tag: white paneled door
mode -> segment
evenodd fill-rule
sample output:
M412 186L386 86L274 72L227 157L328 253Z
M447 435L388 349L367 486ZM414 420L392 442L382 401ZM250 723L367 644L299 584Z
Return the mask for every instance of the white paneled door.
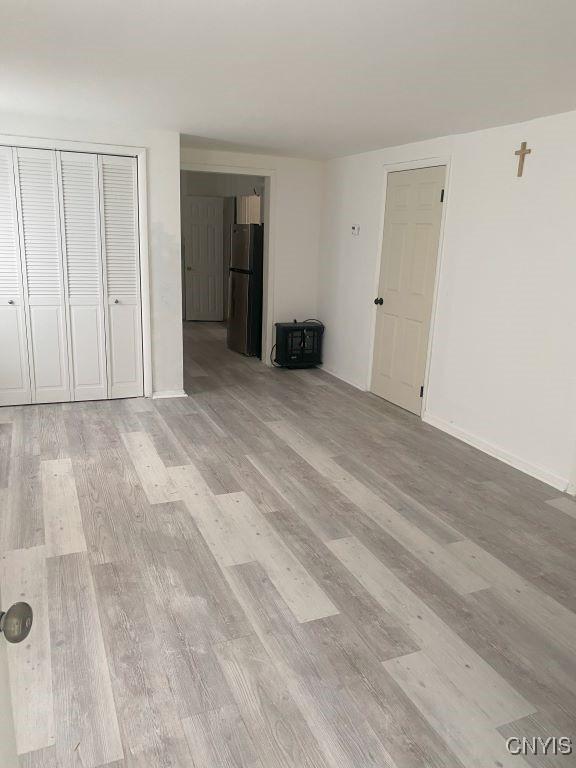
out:
M137 174L135 158L47 150L0 147L0 405L84 400L143 395L143 389Z
M223 210L224 202L223 198L190 196L185 198L184 204L185 208L183 218L184 263L186 320L207 321L218 321L224 318L223 297Z
M0 146L0 405L31 403L31 391L27 347L26 323L22 282L18 225L14 179L12 149Z
M20 222L22 260L27 311L30 370L32 383L33 402L42 403L72 400L70 383L65 298L59 211L59 195L55 152L48 150L16 148L14 152L17 197Z
M73 400L103 399L107 397L106 355L104 315L104 300L100 230L98 159L96 155L71 152L58 152L61 196L61 221L64 261L64 273L68 300L67 305L68 332Z
M416 414L420 414L434 289L440 230L445 166L388 173L379 295L376 299L376 327L371 390L376 394Z
M110 397L130 397L143 395L142 354L142 334L138 228L138 205L136 163L133 158L113 156L99 156L100 173L103 258L106 280L106 302L108 341L107 354L108 382Z

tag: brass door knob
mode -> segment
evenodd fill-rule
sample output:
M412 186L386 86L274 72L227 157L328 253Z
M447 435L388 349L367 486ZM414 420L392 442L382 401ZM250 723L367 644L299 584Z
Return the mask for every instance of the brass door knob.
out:
M10 607L6 612L0 612L0 632L3 632L7 641L11 643L18 643L23 641L29 635L33 622L33 612L31 606L24 602L17 602Z

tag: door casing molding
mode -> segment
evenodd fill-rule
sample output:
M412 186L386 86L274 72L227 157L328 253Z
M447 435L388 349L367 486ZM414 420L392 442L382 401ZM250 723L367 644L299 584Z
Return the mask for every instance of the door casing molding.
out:
M237 175L262 176L265 180L265 207L263 215L264 226L263 271L262 348L262 363L271 367L270 359L274 340L274 316L275 294L274 290L275 260L276 216L277 196L277 181L275 169L250 166L242 166L195 162L193 163L181 162L180 169L184 171L191 171Z

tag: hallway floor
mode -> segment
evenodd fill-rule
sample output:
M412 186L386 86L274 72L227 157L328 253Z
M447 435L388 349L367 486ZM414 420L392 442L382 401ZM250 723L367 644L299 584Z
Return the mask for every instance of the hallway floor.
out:
M222 768L520 768L576 765L576 756L512 756L506 749L507 737L576 736L576 501L429 426L412 415L316 370L297 372L272 369L226 350L223 325L186 323L185 328L185 383L189 398L158 400L138 399L0 409L0 570L3 607L23 598L33 605L36 620L27 642L8 648L18 747L25 768L167 767Z

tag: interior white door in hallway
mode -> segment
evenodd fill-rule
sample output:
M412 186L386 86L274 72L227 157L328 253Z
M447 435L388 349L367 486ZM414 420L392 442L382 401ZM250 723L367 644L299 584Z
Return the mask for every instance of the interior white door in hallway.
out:
M382 254L378 296L375 301L377 314L371 387L372 392L416 414L421 414L422 397L437 263L445 176L445 165L426 168L388 173Z
M184 201L183 222L185 292L186 320L218 321L224 318L223 301L223 212L224 202L223 198L213 197L187 196Z

